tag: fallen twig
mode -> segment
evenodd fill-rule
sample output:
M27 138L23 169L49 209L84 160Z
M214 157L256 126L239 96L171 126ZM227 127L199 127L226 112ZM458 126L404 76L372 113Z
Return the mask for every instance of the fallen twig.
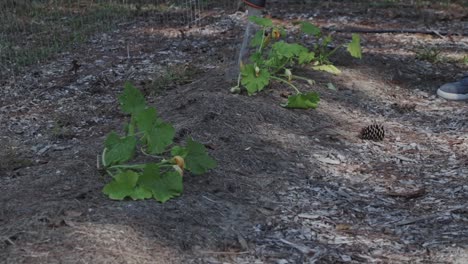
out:
M316 253L311 249L305 246L296 244L288 241L284 239L279 239L279 241L296 249L302 253L307 255L312 254Z
M200 251L198 252L202 254L219 255L238 255L247 254L250 252L246 251L238 252L220 251L219 252L213 251Z
M388 196L395 197L401 197L405 198L410 199L416 198L424 195L425 193L426 195L426 190L425 188L421 188L419 189L407 191L397 192L391 192L387 193Z
M449 210L444 211L435 213L430 215L413 218L401 221L396 223L397 226L401 226L411 224L418 222L432 219L448 213L451 213L458 210L462 209L466 209L468 208L468 204L466 205L464 205L453 208Z
M407 29L371 29L353 28L349 28L339 29L331 27L326 27L325 30L333 31L338 32L359 33L378 34L388 33L401 34L425 34L438 36L440 37L450 35L468 36L468 32L456 33L444 31L430 30Z

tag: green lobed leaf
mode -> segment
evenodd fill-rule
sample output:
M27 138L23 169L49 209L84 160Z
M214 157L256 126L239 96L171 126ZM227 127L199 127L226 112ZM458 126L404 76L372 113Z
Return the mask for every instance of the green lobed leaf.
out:
M277 56L271 56L269 59L264 61L264 65L267 67L275 68L279 70L281 70L281 66L282 68L288 61L288 59L284 57L280 58Z
M255 71L255 66L251 64L246 64L242 70L241 68L241 84L246 87L247 90L249 95L251 95L257 92L262 90L269 84L270 78L270 73L265 69L260 69L260 70L257 77L257 75Z
M130 114L135 114L142 110L146 108L146 104L145 99L142 93L130 83L126 82L124 86L124 90L122 94L120 95L119 99L121 106L123 112Z
M138 178L138 184L143 188L150 191L155 199L163 203L170 199L175 197L180 196L183 190L183 180L182 176L177 172L173 170L168 171L161 173L161 169L159 165L154 163L152 164L147 164L144 170L142 175Z
M310 52L304 51L300 53L298 57L298 63L301 64L307 64L311 62L315 57L315 53L314 52Z
M186 149L187 153L185 157L184 156L185 161L186 169L196 175L199 175L204 173L211 169L215 168L217 166L217 162L212 158L208 154L204 145L189 138L187 141Z
M186 148L179 146L174 146L171 151L171 155L174 156L180 156L184 158L185 159L186 155L187 157L188 151Z
M250 45L252 47L260 47L258 46L262 45L263 35L264 34L263 30L260 30L256 32L254 36L251 40Z
M257 52L253 53L250 57L250 61L257 64L257 65L261 65L260 66L264 64L263 57L262 59L262 54L260 52Z
M306 34L317 36L319 36L321 33L321 29L318 27L308 22L304 21L302 22L300 22L302 32Z
M126 125L125 130L127 136L134 136L135 132L135 126L136 128L135 120L132 118L128 124Z
M155 122L157 118L157 112L155 108L147 108L145 109L140 111L134 116L139 130L142 132L149 132L154 125Z
M315 70L328 72L333 74L337 75L341 74L341 72L338 68L333 65L319 65L317 66L316 66L311 67Z
M273 23L271 19L255 16L250 16L248 20L260 26L265 27L272 27L273 25Z
M362 57L362 51L360 43L360 38L359 34L354 34L356 33L352 34L352 41L348 44L347 49L351 56L361 59Z
M172 156L179 156L183 157L185 161L186 169L195 174L196 175L202 174L211 169L216 167L217 165L216 161L209 156L204 145L193 140L189 138L187 141L187 147L174 146L171 152Z
M129 196L134 200L140 200L149 199L153 197L152 192L140 186L137 186L134 190L132 194Z
M135 187L139 177L138 173L131 171L125 171L116 175L112 181L106 185L103 189L103 193L109 196L109 198L116 200L122 200L126 197L130 196L135 195Z
M279 41L272 45L272 50L275 56L279 57L280 59L283 57L290 59L294 58L295 56L299 56L300 54L304 52L308 52L307 48L301 45L296 43L291 44L283 41Z
M290 108L307 109L311 108L315 109L318 105L319 100L319 95L315 92L309 92L311 93L303 94L301 93L294 95L288 97L288 101L287 103L282 105L283 107Z
M106 150L104 160L105 164L102 165L108 166L125 162L131 159L134 155L136 147L137 141L134 136L129 136L122 138L114 132L110 132L105 141L105 146Z
M175 135L175 130L171 124L164 122L160 119L158 119L151 129L145 134L145 138L147 143L147 149L150 154L160 154L164 152L169 145L173 143L173 139Z

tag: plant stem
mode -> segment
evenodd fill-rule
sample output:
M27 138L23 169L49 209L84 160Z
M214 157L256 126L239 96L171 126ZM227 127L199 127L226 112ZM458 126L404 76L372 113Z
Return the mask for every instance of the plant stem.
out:
M141 151L143 155L155 158L160 158L160 156L152 155L146 152L142 146L140 149L140 151Z
M144 132L143 131L139 131L139 132L134 133L134 136L144 135Z
M275 74L282 70L284 70L285 66L289 64L291 60L291 58L288 58L286 62L276 69Z
M128 130L128 134L126 135L130 136L134 136L135 134L135 121L133 115L132 115L130 120Z
M262 53L264 41L265 39L266 28L264 27L262 31L262 37L261 44L258 51L260 52L258 53Z
M335 47L331 52L329 52L326 56L327 59L335 53L338 49L342 47L347 47L345 46L339 46Z
M134 164L132 165L126 164L122 165L116 165L108 167L107 169L143 169L145 168L147 164ZM161 167L168 167L174 165L168 160L162 160L161 162L157 163L155 163Z
M270 76L270 78L274 79L287 84L295 90L297 94L300 94L301 93L299 89L294 85L286 80L283 79L275 76Z
M243 73L239 72L237 82L237 86L235 87L240 87L241 82L242 74Z
M132 165L114 165L107 168L109 169L145 169L143 168L147 165L145 164L136 164Z
M308 82L312 80L305 77L294 75L292 75L292 77L298 79L303 80Z
M160 152L160 156L156 155L154 155L150 154L145 151L143 145L140 149L140 150L144 155L156 158L160 158L164 156L163 155L171 152L171 149L168 149L164 150L161 154Z
M107 151L107 148L104 148L101 156L101 161L104 168L108 167L107 166L105 159L105 155Z
M107 173L113 178L114 178L114 174L109 170L106 170Z

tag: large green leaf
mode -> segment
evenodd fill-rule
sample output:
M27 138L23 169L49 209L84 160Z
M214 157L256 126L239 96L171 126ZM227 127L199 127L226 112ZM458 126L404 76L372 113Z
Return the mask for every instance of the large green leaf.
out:
M183 181L182 176L177 171L171 170L161 173L161 169L158 164L147 164L144 170L142 175L139 177L138 184L143 188L150 191L155 199L163 203L170 199L175 197L180 196L183 190Z
M262 53L257 51L258 52L254 52L250 57L250 60L251 62L256 64L260 66L264 64L264 61L262 57Z
M187 170L188 170L194 174L199 175L204 173L211 169L216 168L217 164L215 160L209 156L204 145L189 138L187 141L186 152L187 150L187 155L184 157Z
M353 35L352 33L352 41L348 44L347 49L351 56L361 59L362 57L362 51L360 43L360 37L359 35L354 33Z
M150 154L160 154L164 152L169 145L173 143L173 139L175 134L175 130L171 124L162 121L162 120L158 119L151 129L147 132L145 138L146 138L148 150Z
M174 146L171 151L172 156L180 156L184 158L185 159L186 155L187 157L188 151L186 148L179 146Z
M259 17L257 16L250 16L248 20L260 26L265 27L272 27L273 25L273 23L271 19Z
M140 186L136 186L133 192L130 196L133 200L142 200L152 198L153 195L152 192Z
M300 53L298 57L298 63L301 64L306 64L311 62L315 57L315 53L314 52L310 52L304 51Z
M154 125L155 122L157 118L157 112L155 108L147 108L143 110L134 115L139 130L142 132L149 132Z
M270 78L270 73L265 69L259 69L258 73L256 73L255 68L255 66L251 64L246 64L242 70L241 68L241 74L242 78L241 80L241 84L246 87L247 90L249 95L251 95L257 92L262 90L269 84Z
M111 132L107 137L105 141L105 147L106 149L104 159L105 164L102 165L108 166L125 162L131 159L134 155L136 147L137 141L134 136L129 136L122 138L114 132Z
M290 44L283 41L279 41L272 45L272 50L274 54L274 56L276 56L281 59L283 57L290 59L294 58L295 56L299 56L301 53L308 52L307 48L299 44L295 43Z
M311 93L303 94L301 93L294 95L288 97L288 101L287 103L282 105L283 107L290 108L306 109L313 108L315 109L318 105L319 100L319 95L315 92L309 92Z
M190 137L187 141L187 147L174 146L171 152L172 156L179 156L183 157L185 161L186 169L196 175L202 174L206 172L210 169L214 168L218 165L215 160L209 156L204 145L193 140Z
M321 29L318 27L308 22L302 21L304 22L300 22L302 32L303 32L306 34L317 36L319 36L321 33Z
M285 66L288 61L288 58L284 57L275 56L271 56L268 60L263 61L263 62L266 67L273 68L279 71Z
M124 91L119 98L119 99L121 106L123 112L130 114L136 114L140 111L144 109L145 109L146 105L145 99L142 93L136 88L131 84L127 82L124 86Z
M107 195L112 199L117 200L122 200L126 197L134 195L136 184L138 180L139 175L135 172L131 171L125 171L116 175L113 180L104 187L103 193Z

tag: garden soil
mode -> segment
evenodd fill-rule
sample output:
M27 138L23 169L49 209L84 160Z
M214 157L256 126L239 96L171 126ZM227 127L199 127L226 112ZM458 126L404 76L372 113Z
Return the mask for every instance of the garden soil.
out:
M246 18L243 13L217 15L212 22L200 27L162 28L148 16L120 26L117 30L95 36L82 46L56 56L46 63L32 66L23 72L0 79L0 263L468 263L468 103L452 102L435 97L436 89L444 83L456 80L468 71L463 55L468 58L467 9L460 4L430 6L349 4L328 1L307 11L271 7L270 14L279 24L305 18L328 29L430 29L427 34L405 33L361 34L364 56L362 60L352 59L343 49L332 60L343 73L337 76L303 69L299 73L315 81L315 85L299 84L301 91L319 91L322 100L316 110L291 110L281 107L290 88L276 83L254 96L228 92L234 84L225 78L229 63L236 57L236 45L240 43ZM127 80L135 84L165 120L174 124L177 132L175 141L182 144L189 136L203 143L219 166L202 176L184 175L184 194L163 204L153 201L111 201L101 191L110 178L100 173L97 165L106 134L114 130L121 132L127 117L120 112L117 98ZM361 140L358 135L362 128L375 122L382 124L386 130L385 140L378 142ZM337 45L350 39L351 32L334 33ZM75 74L70 68L74 59L81 65Z

